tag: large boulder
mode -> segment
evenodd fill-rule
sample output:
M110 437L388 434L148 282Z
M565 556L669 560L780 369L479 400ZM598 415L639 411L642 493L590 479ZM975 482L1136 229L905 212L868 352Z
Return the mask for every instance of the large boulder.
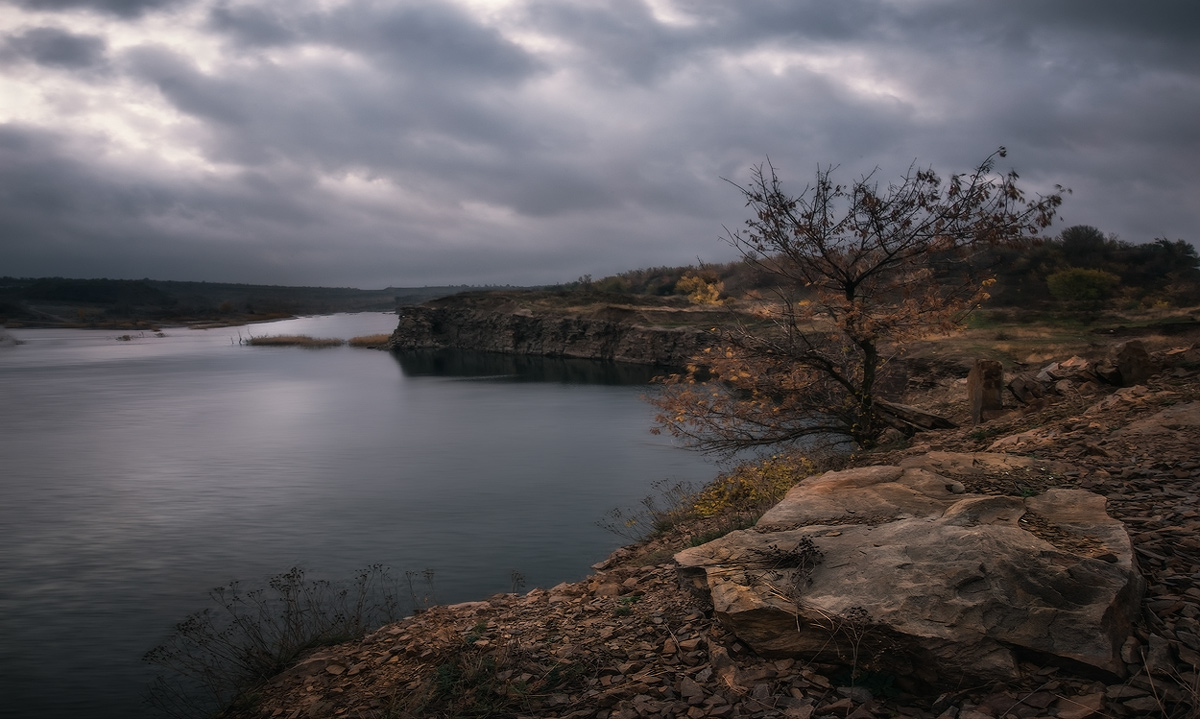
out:
M829 473L803 481L752 528L676 554L681 581L710 598L716 615L742 640L766 656L797 656L905 676L934 686L1015 676L1021 652L1119 676L1125 672L1119 649L1130 634L1143 586L1124 525L1105 514L1105 498L1079 489L1050 489L1031 497L974 494L965 489L982 478L1062 470L1031 459L999 454L934 453L893 466L865 467Z

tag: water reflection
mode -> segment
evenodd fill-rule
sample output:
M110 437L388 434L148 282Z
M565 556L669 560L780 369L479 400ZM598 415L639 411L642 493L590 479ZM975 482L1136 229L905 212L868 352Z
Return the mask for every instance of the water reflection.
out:
M514 355L446 349L428 350L409 350L393 355L407 377L449 377L503 380L517 382L537 382L618 386L643 385L668 371L662 368L624 363L602 362L580 359Z
M106 331L44 329L11 332L23 344L0 350L0 528L0 718L36 716L145 717L141 693L153 671L139 659L184 617L206 605L208 589L238 579L253 587L294 565L335 581L376 562L403 571L435 568L439 602L466 601L509 589L514 568L534 587L578 579L624 540L594 525L612 507L636 505L657 479L700 481L713 473L703 458L650 434L652 410L640 397L653 369L635 366L457 352L388 353L345 347L319 351L238 345L236 327L199 331L180 329L123 343ZM391 330L395 316L298 319L253 329L253 334L303 334L342 338Z

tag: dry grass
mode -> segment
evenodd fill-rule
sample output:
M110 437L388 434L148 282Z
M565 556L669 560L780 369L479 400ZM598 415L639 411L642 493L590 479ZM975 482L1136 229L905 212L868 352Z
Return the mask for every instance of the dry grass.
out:
M1036 365L1077 355L1094 360L1104 357L1115 343L1135 338L1142 340L1151 351L1187 344L1186 335L1169 335L1162 332L1160 323L1193 319L1200 314L1200 308L1187 308L1167 314L1161 311L1110 313L1094 321L1072 316L1045 316L1019 321L1004 311L974 318L964 331L912 343L908 347L909 356L979 358L999 360L1007 366L1020 365ZM1119 335L1112 332L1116 327L1122 330Z
M346 341L335 338L315 338L305 335L277 335L275 336L263 336L251 337L245 340L245 344L256 346L294 346L315 349L342 346Z
M382 349L386 347L387 343L391 336L390 334L373 334L375 335L358 336L349 340L349 346L373 349Z
M969 357L995 359L1008 364L1037 364L1057 358L1061 359L1077 354L1094 359L1103 356L1107 349L1107 344L1102 338L1080 330L1047 326L1007 326L1000 329L969 329L959 334L932 340L927 344L937 354L955 355Z

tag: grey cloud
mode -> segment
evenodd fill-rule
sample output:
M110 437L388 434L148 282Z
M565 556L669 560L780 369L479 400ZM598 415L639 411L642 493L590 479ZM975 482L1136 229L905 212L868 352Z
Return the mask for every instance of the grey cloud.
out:
M246 120L245 110L247 99L237 86L220 78L205 75L187 58L165 47L157 46L141 46L124 52L123 58L131 74L153 84L179 110L190 115L227 124L240 124Z
M70 138L45 130L26 126L0 125L0 187L5 188L3 199L7 219L25 217L30 228L43 221L48 224L131 214L141 216L158 211L171 204L169 193L153 190L148 186L132 189L96 171L81 157L73 160L70 155L79 148ZM4 241L12 243L13 237L7 236Z
M539 64L523 50L492 29L482 25L451 5L418 2L384 6L348 4L341 6L320 21L319 30L324 37L344 48L381 58L404 73L418 76L429 73L429 82L439 82L449 78L500 79L524 79L539 70Z
M7 37L3 42L5 54L48 67L74 70L101 67L106 64L106 42L104 38L92 35L74 33L54 27L35 27Z
M218 180L177 178L158 170L93 164L81 158L102 153L59 134L28 127L4 126L0 128L0 186L20 191L0 194L0 261L7 273L23 276L47 275L129 277L173 277L182 279L368 286L454 282L536 283L559 281L581 275L580 263L614 272L627 269L630 256L646 257L649 264L669 264L676 252L654 240L670 233L694 234L703 224L640 216L645 228L626 227L627 220L602 217L529 226L517 235L466 222L441 208L427 216L398 214L385 208L366 209L328 195L305 174L285 171L249 172ZM685 256L694 257L713 244L708 238Z
M543 140L523 118L511 109L466 92L446 93L436 86L410 83L405 78L373 77L339 67L312 68L300 75L268 63L222 68L204 74L189 60L162 47L141 47L124 56L132 73L155 86L180 111L212 122L206 125L205 151L215 159L251 165L279 160L306 165L317 171L342 171L365 167L386 175L395 167L425 166L451 172L459 163L474 167L527 150Z
M943 46L980 49L991 48L1019 66L1029 53L1061 72L1098 76L1130 73L1152 67L1200 69L1200 55L1195 52L1194 29L1200 22L1200 6L1186 0L1171 0L1150 6L1111 0L1066 0L1049 4L1032 0L1016 0L1004 3L915 4L896 13L890 25L902 41L924 40L931 49Z
M159 171L94 163L83 159L103 148L82 146L71 138L36 128L8 125L0 127L0 186L7 190L0 194L0 256L7 271L20 275L73 274L80 276L138 277L186 274L196 280L228 273L232 262L244 262L251 273L268 273L271 257L289 252L285 236L328 230L320 212L311 205L311 185L306 181L288 181L286 177L262 178L251 173L229 181L182 180ZM65 268L60 272L46 271L53 266Z
M121 165L102 135L0 125L0 265L39 275L101 262L110 276L157 276L371 286L408 282L547 282L656 264L727 259L733 252L718 241L722 225L737 226L745 215L737 191L720 180L746 181L750 166L769 156L797 192L819 164L840 163L839 178L878 168L881 183L896 179L914 160L946 174L969 169L1001 143L1030 191L1050 191L1057 181L1076 190L1063 207L1063 224L1091 224L1137 242L1163 235L1195 240L1200 218L1190 158L1200 155L1192 120L1200 111L1200 72L1182 26L1193 21L1189 4L1165 3L1153 14L1110 2L998 3L683 0L677 4L693 23L661 22L638 0L597 0L584 4L532 0L505 18L507 25L550 37L547 46L521 47L489 24L448 3L352 0L338 3L212 2L197 31L221 39L224 52L199 64L184 45L139 47L116 53L100 81L140 81L190 120L171 127L176 139L220 171L199 170L188 164ZM35 58L102 65L106 47L93 48L81 34L67 40L79 54L24 47L19 75L34 83L46 72ZM828 62L763 68L756 60L791 48ZM113 97L137 97L126 84Z
M278 6L230 6L228 2L218 2L209 11L209 26L218 32L234 38L239 44L252 47L265 47L290 44L298 38L299 34L294 21ZM299 9L297 5L290 5L294 13Z
M1141 5L1120 0L1064 0L1049 4L1035 0L1015 0L1004 4L981 3L976 10L965 12L977 13L992 22L1006 18L1008 24L1024 23L1034 27L1051 26L1073 35L1093 37L1098 34L1149 39L1156 45L1164 43L1194 45L1195 28L1200 21L1200 6L1190 0L1165 0L1149 5Z
M390 71L415 80L427 82L521 80L541 71L540 63L520 47L453 5L427 2L376 3L360 0L339 5L331 10L314 9L303 3L261 6L231 6L225 2L218 3L209 11L209 25L246 49L300 43L338 47L351 53L384 63Z
M563 38L568 38L583 55L588 73L611 77L615 81L631 80L642 83L649 83L676 68L693 50L700 37L697 33L674 29L657 22L644 0L611 0L606 3L574 3L536 2L529 7L528 12L532 23Z
M710 26L713 38L737 45L754 44L767 40L790 39L794 41L843 41L870 35L893 24L896 11L892 5L872 0L846 0L833 4L815 0L798 0L794 2L780 2L776 0L747 0L737 5L731 5L720 0L694 0L684 5L703 17L711 18Z
M800 46L868 37L885 27L893 14L888 6L866 0L847 0L833 4L813 0L780 3L776 0L747 0L734 4L718 0L693 0L676 3L688 22L678 26L658 21L645 0L613 0L584 4L561 3L544 0L531 0L527 10L530 22L565 39L583 53L591 73L614 73L639 82L651 82L688 63L706 61L726 50L743 50L780 43Z
M8 0L17 6L40 11L57 11L83 9L128 18L134 18L149 12L184 5L193 0Z

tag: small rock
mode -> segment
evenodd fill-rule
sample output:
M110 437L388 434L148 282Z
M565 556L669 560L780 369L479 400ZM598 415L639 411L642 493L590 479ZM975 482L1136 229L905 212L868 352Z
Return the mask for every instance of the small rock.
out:
M865 705L858 707L847 716L847 719L875 719L876 714Z
M685 676L680 682L678 691L682 697L690 703L698 704L702 702L705 695L703 688L695 681Z
M1123 706L1140 716L1167 716L1163 706L1159 700L1151 696L1145 696L1126 700L1122 702Z
M1104 693L1094 693L1082 696L1060 698L1056 705L1056 714L1059 719L1086 719L1099 713L1103 705Z
M1169 674L1174 671L1174 664L1171 658L1169 644L1166 639L1156 634L1149 635L1147 648L1143 653L1143 658L1147 671L1156 674Z
M593 596L600 597L615 597L620 596L622 592L622 588L620 584L613 582L600 584L592 591Z
M864 704L871 701L873 698L872 692L864 687L858 686L842 686L835 689L841 695L850 699L859 704Z
M704 645L704 641L702 637L696 637L678 641L678 646L681 651L688 652L696 651Z
M1126 684L1119 684L1107 687L1105 691L1105 696L1110 700L1122 700L1144 696L1148 693L1146 691Z
M1141 644L1136 636L1130 636L1124 642L1120 650L1121 660L1127 664L1132 664L1141 660Z
M815 709L814 705L810 703L789 704L784 707L783 716L787 719L811 719Z
M823 714L836 713L852 710L854 707L854 701L848 698L843 698L834 702L821 706L820 709Z

